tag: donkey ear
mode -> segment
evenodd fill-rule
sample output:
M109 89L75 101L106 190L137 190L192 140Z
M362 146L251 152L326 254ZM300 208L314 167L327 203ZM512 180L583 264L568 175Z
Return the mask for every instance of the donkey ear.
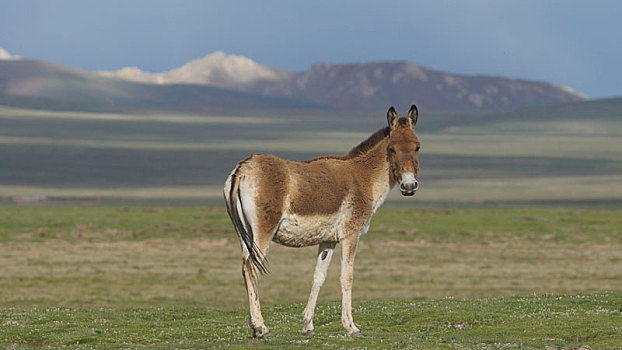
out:
M414 128L417 122L418 118L418 110L415 104L413 104L410 109L408 113L408 120L412 128Z
M397 125L398 119L398 115L396 111L393 106L391 106L388 111L387 114L387 120L389 125L391 129L395 129Z

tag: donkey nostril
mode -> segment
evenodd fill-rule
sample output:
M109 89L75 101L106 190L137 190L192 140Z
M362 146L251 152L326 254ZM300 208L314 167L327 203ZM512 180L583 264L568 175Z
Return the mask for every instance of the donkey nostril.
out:
M415 181L414 184L413 190L417 190L419 186L419 185L418 181Z
M416 182L412 183L404 183L400 184L400 190L403 192L407 192L411 193L417 190L418 186L418 183Z

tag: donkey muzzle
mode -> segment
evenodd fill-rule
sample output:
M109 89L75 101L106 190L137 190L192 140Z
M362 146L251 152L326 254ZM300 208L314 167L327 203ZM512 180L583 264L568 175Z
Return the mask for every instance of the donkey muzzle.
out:
M407 172L402 175L402 180L400 184L400 190L403 196L410 196L414 195L417 189L419 188L419 184L414 175L410 172Z

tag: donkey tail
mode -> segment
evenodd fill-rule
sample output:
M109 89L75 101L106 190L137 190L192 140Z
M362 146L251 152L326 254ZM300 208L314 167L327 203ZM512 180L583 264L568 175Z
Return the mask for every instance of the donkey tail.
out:
M245 248L244 250L248 253L248 259L252 265L254 265L261 274L265 274L269 273L267 266L267 261L264 255L255 243L252 227L246 216L242 203L242 195L240 189L240 181L241 179L239 175L240 166L230 175L230 186L228 196L225 192L225 199L228 207L229 213L235 228ZM224 191L227 192L227 186Z

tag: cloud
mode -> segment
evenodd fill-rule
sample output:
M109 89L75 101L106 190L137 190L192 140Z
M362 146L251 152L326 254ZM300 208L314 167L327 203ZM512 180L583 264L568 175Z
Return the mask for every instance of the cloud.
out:
M21 58L21 57L15 55L11 55L9 52L4 49L0 47L0 60L17 60Z

